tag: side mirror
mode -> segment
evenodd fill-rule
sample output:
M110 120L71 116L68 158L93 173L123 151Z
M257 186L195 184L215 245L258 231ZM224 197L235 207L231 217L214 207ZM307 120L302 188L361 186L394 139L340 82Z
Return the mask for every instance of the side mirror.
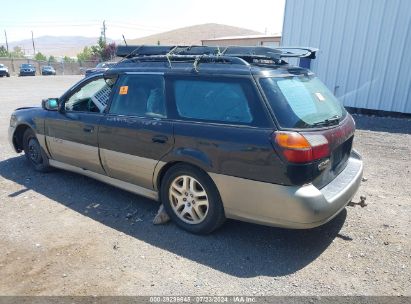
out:
M49 98L47 99L43 99L42 102L42 108L46 110L52 111L56 111L58 108L58 98Z

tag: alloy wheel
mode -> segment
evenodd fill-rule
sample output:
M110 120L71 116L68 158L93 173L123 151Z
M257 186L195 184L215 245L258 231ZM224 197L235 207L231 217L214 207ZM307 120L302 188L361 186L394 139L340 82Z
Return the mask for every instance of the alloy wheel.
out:
M206 218L209 208L209 203L207 194L204 188L199 181L192 177L187 175L182 175L174 179L169 188L169 198L173 210L180 219L186 223L191 224L199 224Z

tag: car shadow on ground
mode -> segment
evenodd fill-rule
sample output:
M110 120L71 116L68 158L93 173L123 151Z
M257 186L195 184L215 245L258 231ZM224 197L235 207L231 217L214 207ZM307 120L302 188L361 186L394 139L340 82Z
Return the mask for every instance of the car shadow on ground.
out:
M152 220L160 204L153 201L116 188L84 176L59 170L48 173L41 173L34 171L23 155L0 162L0 175L4 178L26 187L16 192L11 191L7 196L16 198L25 195L25 189L32 190L83 215L91 218L103 224L154 246L236 277L273 276L284 276L295 272L307 266L323 253L337 236L348 242L351 237L338 234L346 219L346 211L341 212L335 219L323 226L309 230L290 230L250 224L232 220L228 220L219 230L210 235L204 236L193 235L178 228L172 223L159 226L152 225Z

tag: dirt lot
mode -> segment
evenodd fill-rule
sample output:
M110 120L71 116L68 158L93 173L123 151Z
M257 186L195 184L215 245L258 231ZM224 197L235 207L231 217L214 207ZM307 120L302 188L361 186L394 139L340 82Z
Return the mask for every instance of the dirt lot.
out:
M0 294L7 295L332 295L411 295L411 247L410 243L411 185L411 120L355 116L358 129L354 145L364 157L366 179L353 201L359 201L360 194L367 197L367 208L349 207L331 222L322 227L304 231L296 231L266 227L229 220L218 232L208 236L195 236L178 229L175 225L153 226L151 221L158 208L157 203L82 176L62 171L44 174L33 171L22 155L15 154L7 142L7 131L10 114L17 107L40 104L41 98L58 96L78 80L79 76L0 78L0 249Z

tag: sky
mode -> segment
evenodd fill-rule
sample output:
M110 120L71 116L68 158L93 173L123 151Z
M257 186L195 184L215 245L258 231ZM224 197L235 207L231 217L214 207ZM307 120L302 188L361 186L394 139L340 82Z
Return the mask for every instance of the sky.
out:
M8 2L1 6L0 28L0 44L5 44L4 29L7 33L9 42L31 38L31 30L35 38L43 35L58 36L76 36L97 37L101 34L102 21L106 20L106 36L115 40L121 40L123 33L127 39L132 39L187 26L206 23L217 23L241 27L271 34L281 32L284 12L285 0L256 0L250 1L220 0L209 0L205 1L195 0L122 0L118 1L94 0L20 0Z

